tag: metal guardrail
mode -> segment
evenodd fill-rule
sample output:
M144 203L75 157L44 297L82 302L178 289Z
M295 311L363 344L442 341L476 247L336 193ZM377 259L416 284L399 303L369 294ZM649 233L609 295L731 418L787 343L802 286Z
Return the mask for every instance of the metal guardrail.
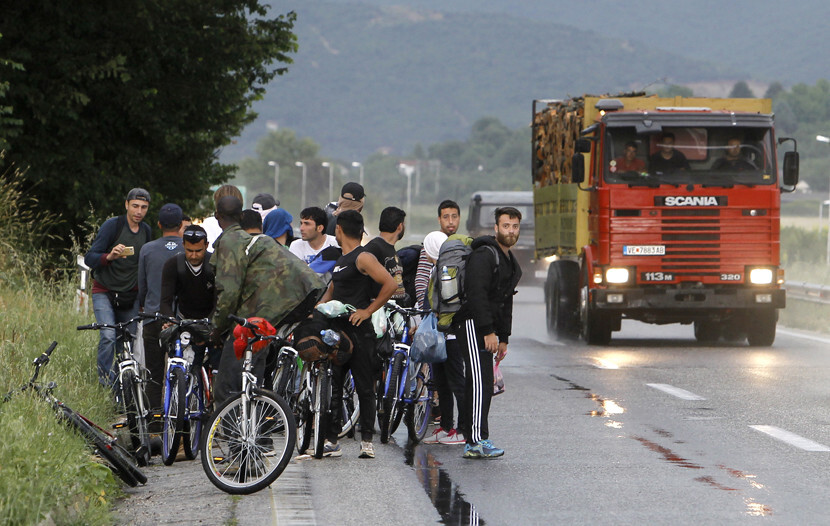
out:
M826 304L830 304L830 285L823 285L804 282L789 281L785 281L784 286L787 292L787 297L791 299L795 299L813 303Z

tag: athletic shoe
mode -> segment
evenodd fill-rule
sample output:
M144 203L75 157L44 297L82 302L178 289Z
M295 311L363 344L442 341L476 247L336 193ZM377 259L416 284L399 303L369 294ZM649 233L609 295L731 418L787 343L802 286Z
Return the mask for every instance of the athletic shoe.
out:
M324 448L323 455L325 457L338 457L342 456L342 451L339 443L333 443L327 440L326 440L324 444Z
M445 431L439 426L427 437L421 443L428 444L434 444L441 443L441 440L448 437L452 431L449 432Z
M465 437L455 429L452 429L446 436L439 439L438 442L445 445L458 445L466 443Z
M504 454L504 450L496 447L488 440L482 440L475 444L466 444L463 458L494 458L502 456Z
M358 458L375 458L374 450L373 447L373 443L370 441L361 441L361 450Z

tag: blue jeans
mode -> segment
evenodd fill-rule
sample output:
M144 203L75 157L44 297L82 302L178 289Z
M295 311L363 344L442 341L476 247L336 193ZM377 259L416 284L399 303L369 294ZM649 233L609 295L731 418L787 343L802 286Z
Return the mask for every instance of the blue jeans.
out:
M100 384L106 386L111 386L115 383L116 375L114 368L116 345L116 334L114 329L103 329L99 331L100 336L97 354L97 367ZM126 321L136 316L138 312L138 303L137 299L131 309L118 310L114 309L106 293L93 293L92 297L93 309L97 324L114 324ZM136 330L132 326L131 331Z

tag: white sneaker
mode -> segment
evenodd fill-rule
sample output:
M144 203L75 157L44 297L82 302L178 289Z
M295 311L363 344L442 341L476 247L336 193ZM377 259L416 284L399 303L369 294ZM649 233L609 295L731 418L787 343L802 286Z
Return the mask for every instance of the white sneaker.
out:
M373 447L373 443L370 441L361 441L361 450L358 458L375 458L374 450Z
M435 444L440 443L441 438L446 438L450 434L446 431L445 431L440 427L436 427L434 431L421 442L427 444Z
M446 437L439 439L439 444L452 445L457 445L466 443L465 437L455 429L452 429Z
M327 440L324 443L324 448L323 457L338 457L342 456L342 451L340 447L339 443L333 443Z

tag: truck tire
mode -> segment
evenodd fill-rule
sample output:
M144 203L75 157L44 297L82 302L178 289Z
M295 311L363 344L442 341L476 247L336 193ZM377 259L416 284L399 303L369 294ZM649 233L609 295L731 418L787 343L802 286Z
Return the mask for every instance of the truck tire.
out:
M751 330L748 330L747 338L750 346L758 346L767 347L772 345L775 339L778 316L778 311L775 309L765 309L763 310L751 312L752 320L753 320Z
M710 344L715 343L719 340L721 333L721 324L715 321L709 320L699 320L694 322L694 334L695 338L699 343Z
M585 342L591 345L606 345L611 341L612 325L610 316L593 309L589 300L589 290L586 281L581 290L580 303L581 325L582 336Z
M549 335L555 338L565 340L573 340L578 338L579 332L578 316L579 308L579 266L575 261L557 260L549 265L547 280L545 286L546 322Z

